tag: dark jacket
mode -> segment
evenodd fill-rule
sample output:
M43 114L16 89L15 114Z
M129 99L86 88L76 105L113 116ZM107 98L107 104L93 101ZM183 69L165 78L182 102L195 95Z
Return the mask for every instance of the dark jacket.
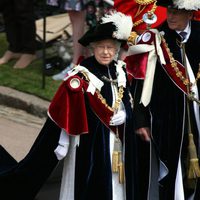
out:
M135 129L142 127L151 126L153 141L159 157L168 168L169 172L165 178L160 181L160 199L171 200L174 198L174 191L175 181L179 157L183 158L183 163L186 161L188 150L187 152L188 138L188 118L186 112L186 98L184 94L174 83L167 74L161 65L157 62L156 68L151 101L148 107L145 108L143 105L139 104L140 96L143 84L142 81L136 81L134 88L132 92L134 95L136 100L134 113L135 121ZM200 22L191 21L191 34L185 46L186 54L187 56L195 76L198 72L200 60L200 55L196 49L200 44ZM168 28L167 23L164 23L160 30L164 32L164 37L175 60L177 60L182 63L180 47L179 46L180 37L175 31ZM194 111L192 103L190 101L190 119L192 127L192 133L193 133L196 146L198 147L198 133L194 115ZM187 167L183 165L183 173L187 173ZM200 83L198 80L198 88L200 93ZM184 176L184 185L186 180Z

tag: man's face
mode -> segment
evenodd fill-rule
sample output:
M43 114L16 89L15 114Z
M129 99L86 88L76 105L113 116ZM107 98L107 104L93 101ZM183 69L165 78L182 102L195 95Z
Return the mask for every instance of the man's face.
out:
M193 14L191 11L181 10L180 10L173 8L168 8L167 11L167 22L170 29L174 30L181 31L185 29L188 23L192 18Z

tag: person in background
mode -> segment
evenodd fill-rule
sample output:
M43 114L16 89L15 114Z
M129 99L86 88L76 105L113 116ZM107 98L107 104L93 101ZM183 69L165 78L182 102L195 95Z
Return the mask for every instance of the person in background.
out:
M17 162L4 148L0 146L0 185L1 189L0 196L1 199L11 200L15 198L20 199L33 200L36 196L38 192L57 165L59 161L65 157L63 171L60 195L60 200L92 200L97 198L107 200L129 200L136 199L137 194L134 168L136 168L135 135L133 132L133 101L129 89L125 67L125 63L118 59L118 53L122 42L126 42L130 35L133 23L130 17L118 12L113 12L103 17L101 23L84 34L79 41L81 45L91 47L94 55L84 60L70 71L58 89L49 107L47 120L44 125L29 152L21 161ZM126 29L122 24L126 22Z
M72 26L72 30L73 36L72 34L73 46L73 56L72 61L69 66L67 66L64 70L57 74L53 75L52 79L53 78L55 80L63 80L69 70L73 68L79 61L79 58L84 55L84 48L78 43L78 39L84 34L85 30L85 23L86 13L85 6L87 2L87 0L77 0L79 1L73 0L67 0L63 1L57 0L47 0L47 4L49 5L56 6L60 7L60 9L65 10L69 15Z
M200 155L200 142L199 144L200 124L199 109L200 103L199 99L200 91L200 53L194 48L200 46L200 23L197 21L193 21L193 11L200 9L200 1L176 0L168 1L162 0L158 0L157 4L161 6L167 7L167 21L160 27L158 31L151 29L144 32L137 41L138 48L147 44L146 49L150 47L154 40L155 44L154 55L149 59L152 53L145 52L140 58L137 54L137 63L140 61L146 62L146 74L144 74L144 82L141 78L133 81L132 95L135 100L134 113L134 127L137 134L149 146L143 154L141 165L143 170L138 176L145 174L147 186L140 199L179 200L195 200L200 199L199 193L200 185L199 179L200 175L199 161ZM155 62L158 57L159 62ZM143 162L144 160L149 162Z
M72 34L73 44L73 57L70 65L68 66L63 70L59 73L52 76L54 77L51 77L55 80L63 80L64 78L67 74L67 72L80 62L81 58L89 56L89 52L81 45L78 43L78 39L83 35L86 29L86 21L89 28L91 28L97 21L98 20L96 14L95 16L95 12L97 12L97 5L101 6L103 5L100 0L98 4L96 1L87 0L67 0L63 1L59 0L47 0L47 4L54 6L58 6L62 9L66 10L66 11L69 15L72 26L72 30L73 36ZM90 15L92 16L92 13L95 17L91 19L89 19ZM100 11L101 10L102 12L102 8L98 10ZM92 7L95 6L96 4L96 7ZM90 10L93 9L95 10Z
M132 22L131 18L118 12L113 12L104 16L99 24L89 30L79 39L79 43L85 47L90 47L94 55L86 58L78 65L68 72L68 76L65 78L52 101L48 112L50 117L62 130L58 146L55 150L56 155L60 160L64 158L64 163L60 195L60 200L91 200L95 199L114 200L132 200L136 194L133 168L136 167L135 162L135 136L133 132L132 99L129 90L129 85L127 79L124 62L118 59L118 53L122 42L126 41L130 34L132 27ZM127 23L125 28L122 22Z
M36 54L35 56L36 48L36 39L35 41L36 33L35 21L34 10L34 1L32 0L9 0L4 3L2 11L5 27L6 36L8 44L8 49L0 59L0 65L4 64L10 61L10 60L17 59L17 60L13 67L16 68L26 68L32 61L36 59Z

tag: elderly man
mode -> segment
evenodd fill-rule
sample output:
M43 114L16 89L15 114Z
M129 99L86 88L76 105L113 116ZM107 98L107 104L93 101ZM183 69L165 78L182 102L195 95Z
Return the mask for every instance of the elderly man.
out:
M151 188L159 187L156 198L155 195L152 199L178 200L191 199L199 199L198 187L200 174L198 161L200 148L199 143L200 126L199 109L199 94L200 90L199 73L200 54L196 49L200 44L200 23L193 20L193 11L200 8L200 1L177 0L169 1L160 0L158 5L167 7L167 20L160 29L159 35L161 42L162 55L165 59L160 59L155 66L155 73L151 79L152 87L150 94L150 99L149 103L146 99L141 98L141 91L143 95L145 82L150 74L146 75L145 81L137 80L133 92L135 99L135 108L134 112L136 121L135 128L136 133L143 139L142 144L140 148L149 155L146 164L152 167L143 167L145 160L143 156L141 168L144 168L143 175L146 168L150 175L145 177L151 181L146 180L148 185L145 195L141 199L147 199L152 197ZM140 38L142 42L146 42L149 38L151 31L147 31ZM151 156L155 154L159 161L158 167L154 157ZM152 180L151 178L157 176ZM157 167L157 172L155 166Z

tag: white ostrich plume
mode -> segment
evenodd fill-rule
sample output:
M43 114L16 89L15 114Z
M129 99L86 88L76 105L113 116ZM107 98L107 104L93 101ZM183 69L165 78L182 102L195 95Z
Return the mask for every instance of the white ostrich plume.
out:
M174 0L174 5L178 7L179 9L194 10L199 10L200 8L200 0Z
M111 12L113 13L107 14L103 17L102 18L102 22L100 23L105 23L114 22L112 23L116 26L116 30L113 37L123 40L127 40L130 35L130 34L132 30L133 24L131 16L126 15L120 12L114 11Z

